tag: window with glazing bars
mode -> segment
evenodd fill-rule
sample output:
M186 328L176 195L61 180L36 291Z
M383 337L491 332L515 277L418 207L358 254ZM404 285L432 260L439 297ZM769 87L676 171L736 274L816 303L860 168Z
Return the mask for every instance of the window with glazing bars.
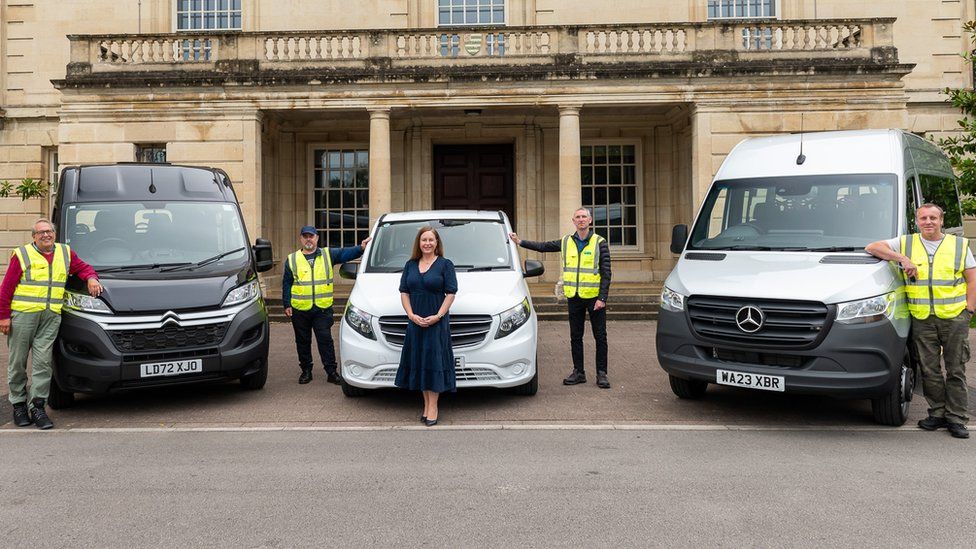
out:
M177 0L176 8L177 30L183 31L192 30L215 29L241 30L241 0Z
M368 150L355 148L338 148L314 150L314 222L319 234L319 247L342 247L356 245L368 236L369 228L369 203Z
M775 0L708 0L707 7L707 19L742 18L760 18L775 17Z
M167 161L166 144L144 144L142 145L137 145L136 152L136 159L138 162L149 163L166 163Z
M592 213L594 231L607 239L609 245L637 247L638 243L638 191L637 146L633 144L607 144L603 145L582 145L581 150L581 166L582 198L583 206L590 208Z
M505 0L438 0L438 25L442 26L463 25L480 25L505 24Z

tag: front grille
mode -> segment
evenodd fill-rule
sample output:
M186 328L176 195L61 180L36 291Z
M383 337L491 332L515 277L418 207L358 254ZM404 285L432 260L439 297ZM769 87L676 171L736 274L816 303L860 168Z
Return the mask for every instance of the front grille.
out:
M489 368L483 367L472 367L466 366L462 368L455 368L456 381L497 381L501 379L499 375ZM373 376L372 381L377 382L394 382L398 368L385 368L379 371Z
M718 348L712 348L711 351L712 356L720 361L725 362L779 367L783 368L800 369L806 366L812 357L785 354L734 350Z
M192 326L180 326L173 324L168 324L160 328L128 330L110 330L109 333L115 346L123 352L139 352L181 349L179 348L216 345L222 340L230 323L226 322Z
M809 301L773 300L702 296L692 296L687 301L688 314L695 333L702 338L756 347L807 348L815 346L828 330L831 318L829 308L822 303ZM762 327L754 333L748 333L740 329L736 322L736 313L747 304L757 308L766 316Z
M460 348L478 345L485 340L490 330L493 318L489 315L449 315L452 348ZM409 321L406 316L384 316L379 319L380 330L387 341L395 347L402 347L407 327Z

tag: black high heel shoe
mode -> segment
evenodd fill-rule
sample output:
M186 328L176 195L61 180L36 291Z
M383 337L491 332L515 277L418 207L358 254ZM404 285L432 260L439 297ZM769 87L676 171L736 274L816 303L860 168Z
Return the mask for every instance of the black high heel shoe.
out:
M422 423L426 423L427 419L428 418L424 415L422 415L420 416L420 420Z
M438 421L437 419L430 419L424 418L425 425L429 427L437 425Z

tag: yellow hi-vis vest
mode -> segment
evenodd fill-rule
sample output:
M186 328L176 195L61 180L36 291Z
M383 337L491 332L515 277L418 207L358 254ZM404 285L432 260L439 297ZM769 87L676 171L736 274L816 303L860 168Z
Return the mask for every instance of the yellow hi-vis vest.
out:
M333 267L328 248L321 248L322 253L314 260L314 268L310 267L309 263L302 251L297 251L289 255L288 259L293 276L293 283L291 289L291 307L298 310L305 311L310 310L313 304L322 310L332 306L333 302Z
M561 251L563 267L563 287L565 296L569 298L577 296L587 299L598 297L601 279L599 265L599 244L605 240L594 232L582 251L578 250L572 234L563 237L561 245Z
M12 298L11 310L22 312L40 312L48 309L60 315L62 308L71 255L70 248L66 245L55 243L54 248L54 256L51 264L32 244L17 248L13 254L20 262L23 271L19 283L16 287Z
M908 236L901 236L900 245L901 253L909 258L919 268L916 280L906 280L905 287L909 310L914 318L921 319L927 318L932 314L944 319L955 318L965 309L967 285L963 274L968 244L967 239L946 234L930 261L919 234Z

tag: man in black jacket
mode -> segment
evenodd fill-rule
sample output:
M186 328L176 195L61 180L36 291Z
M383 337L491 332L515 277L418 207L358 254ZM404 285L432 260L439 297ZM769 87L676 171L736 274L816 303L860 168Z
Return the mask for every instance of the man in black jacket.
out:
M590 228L592 217L589 209L581 207L574 212L573 219L576 231L558 240L535 242L520 239L516 233L510 233L510 238L521 247L539 252L561 252L563 290L568 300L571 347L574 371L562 382L568 386L586 382L583 364L583 335L585 328L585 319L588 312L596 346L597 385L601 388L609 388L610 384L607 376L608 354L606 323L606 305L611 279L611 262L608 244L604 238L592 232Z

